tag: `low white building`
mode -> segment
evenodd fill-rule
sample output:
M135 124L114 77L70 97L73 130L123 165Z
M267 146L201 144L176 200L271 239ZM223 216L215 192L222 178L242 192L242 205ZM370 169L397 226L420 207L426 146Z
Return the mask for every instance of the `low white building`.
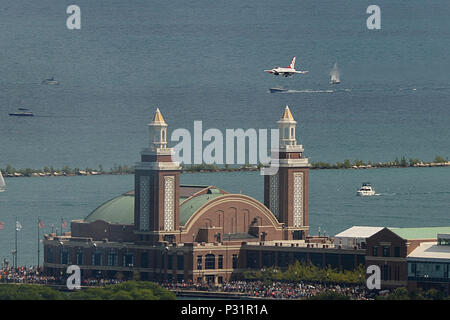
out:
M422 243L413 251L407 256L408 266L408 277L418 279L422 278L423 280L428 279L445 279L450 282L450 234L438 234L437 242L426 242Z
M365 248L366 244L366 239L370 237L384 228L384 227L360 226L354 226L341 232L334 237L335 241L334 242L336 246L348 247L352 247Z

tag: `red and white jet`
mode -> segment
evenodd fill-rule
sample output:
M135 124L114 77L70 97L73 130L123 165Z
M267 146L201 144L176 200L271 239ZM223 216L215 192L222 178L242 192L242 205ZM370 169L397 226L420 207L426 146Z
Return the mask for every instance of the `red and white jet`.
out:
M298 71L294 69L296 57L293 57L293 58L290 65L289 66L284 68L282 67L276 67L272 69L268 70L264 70L264 72L268 72L277 76L280 75L284 76L285 77L291 76L295 74L305 74L309 72L307 71Z

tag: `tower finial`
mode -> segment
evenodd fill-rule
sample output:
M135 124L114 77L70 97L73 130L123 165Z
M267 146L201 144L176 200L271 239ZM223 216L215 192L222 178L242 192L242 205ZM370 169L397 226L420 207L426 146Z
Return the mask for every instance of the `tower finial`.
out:
M290 121L294 120L294 119L290 110L287 104L284 111L284 112L280 120L290 120Z
M153 118L152 123L163 124L165 124L166 123L159 108L157 107L156 111Z
M280 132L280 148L286 148L287 145L292 146L296 145L295 131L296 123L288 106L286 105L285 109L280 120L277 121Z
M160 112L159 108L157 108L152 120L152 122L148 124L150 132L150 149L155 151L159 149L166 149L167 145L167 124L164 119L161 112Z

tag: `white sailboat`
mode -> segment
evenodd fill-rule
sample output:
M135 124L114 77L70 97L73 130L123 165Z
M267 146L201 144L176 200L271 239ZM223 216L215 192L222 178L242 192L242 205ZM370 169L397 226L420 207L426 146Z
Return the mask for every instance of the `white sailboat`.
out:
M6 190L6 186L5 181L3 177L1 170L0 172L0 192L4 192Z
M337 62L336 62L333 67L333 68L330 73L331 78L330 83L331 84L339 84L340 82L339 70L338 69Z

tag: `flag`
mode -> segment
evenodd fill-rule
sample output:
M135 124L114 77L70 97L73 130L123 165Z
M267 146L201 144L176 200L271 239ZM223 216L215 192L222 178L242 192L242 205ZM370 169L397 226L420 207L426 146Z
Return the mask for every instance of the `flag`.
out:
M23 226L19 223L21 222L16 221L16 231L21 231L22 227Z
M44 226L43 222L39 219L39 228L42 229L44 228Z
M64 229L67 228L67 222L62 219L61 227Z
M4 228L4 223L0 221L0 230L3 230Z

